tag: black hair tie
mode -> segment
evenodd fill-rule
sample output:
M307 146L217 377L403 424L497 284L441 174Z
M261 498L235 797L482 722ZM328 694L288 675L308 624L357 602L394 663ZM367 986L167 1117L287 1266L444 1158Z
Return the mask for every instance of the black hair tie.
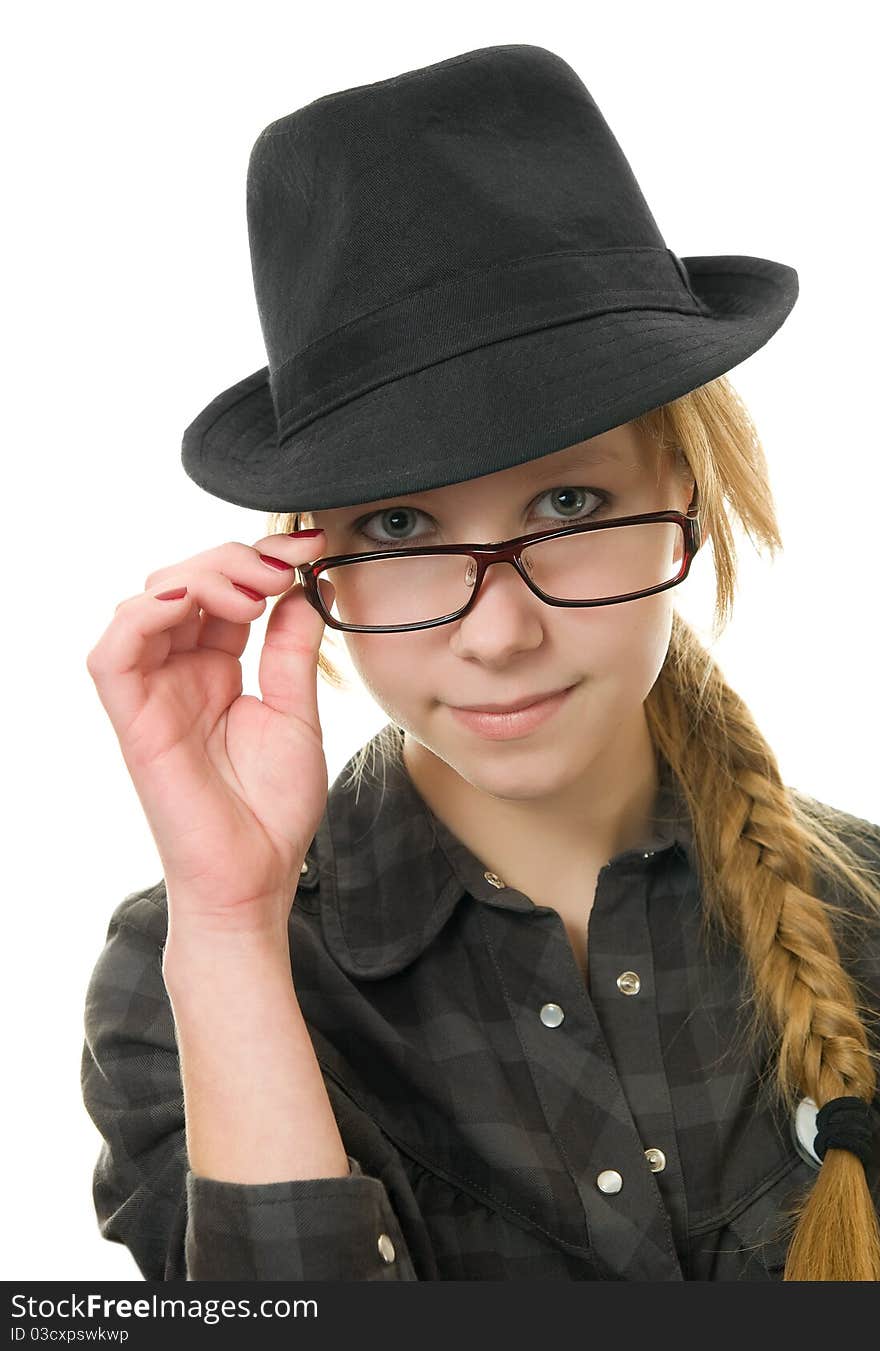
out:
M828 1148L844 1149L856 1154L866 1168L873 1162L876 1145L874 1127L871 1120L871 1105L861 1098L853 1096L842 1096L829 1101L818 1112L816 1118L817 1132L813 1147L816 1155L822 1160Z

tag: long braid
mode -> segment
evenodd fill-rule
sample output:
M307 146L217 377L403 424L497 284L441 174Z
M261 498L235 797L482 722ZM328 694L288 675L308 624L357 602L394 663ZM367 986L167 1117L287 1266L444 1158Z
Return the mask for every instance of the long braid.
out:
M742 699L726 684L717 664L677 613L667 659L645 705L651 737L680 779L692 815L707 917L738 942L747 960L753 986L752 1031L776 1046L776 1091L787 1113L804 1094L819 1104L850 1093L871 1102L876 1090L875 1056L859 1013L856 986L842 966L826 903L813 894L813 873L804 832L773 755ZM880 1230L862 1162L848 1151L828 1149L811 1191L792 1208L796 1224L785 1270L785 1280L880 1280Z

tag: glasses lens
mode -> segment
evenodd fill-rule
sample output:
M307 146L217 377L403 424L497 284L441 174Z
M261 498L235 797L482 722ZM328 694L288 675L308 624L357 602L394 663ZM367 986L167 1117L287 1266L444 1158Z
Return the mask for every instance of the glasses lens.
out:
M546 540L523 551L522 562L534 585L550 598L572 600L614 599L652 588L675 579L681 571L684 559L684 535L678 523L661 521L641 523Z
M546 540L523 549L522 562L534 586L549 599L584 601L617 598L668 583L681 574L684 558L684 535L676 522L648 522ZM468 603L476 577L476 563L466 555L428 555L400 558L391 553L380 558L337 565L321 573L335 586L335 601L330 613L341 623L379 629L450 618Z
M321 574L333 584L336 594L331 614L342 623L377 628L418 623L452 615L463 607L469 599L476 574L475 562L466 555L430 555L398 558L391 554L367 561L342 564L329 568Z

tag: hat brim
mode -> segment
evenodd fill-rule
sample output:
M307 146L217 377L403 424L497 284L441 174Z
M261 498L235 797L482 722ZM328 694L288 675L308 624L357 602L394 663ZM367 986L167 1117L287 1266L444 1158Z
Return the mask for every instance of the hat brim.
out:
M280 443L266 366L216 396L185 430L181 459L186 473L204 490L235 505L269 512L304 511L352 505L438 487L492 473L562 449L621 424L717 378L760 349L784 322L799 295L796 270L771 260L737 255L682 258L694 292L709 310L706 315L639 309L605 313L516 336L449 358L365 393L321 416Z

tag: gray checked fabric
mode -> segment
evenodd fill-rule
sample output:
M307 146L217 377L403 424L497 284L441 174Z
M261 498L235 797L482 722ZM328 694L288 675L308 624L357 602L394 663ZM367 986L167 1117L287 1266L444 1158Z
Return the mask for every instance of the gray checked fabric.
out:
M560 915L496 878L429 809L402 767L390 766L385 780L342 791L347 765L333 784L290 914L292 975L352 1169L348 1177L237 1185L193 1175L187 1164L184 1110L174 1023L160 968L168 920L164 880L126 896L115 910L87 991L81 1079L85 1106L103 1138L92 1186L101 1235L127 1246L144 1278L154 1280L780 1280L786 1251L781 1212L818 1167L768 1094L765 1054L742 1038L745 989L741 956L716 935L701 936L699 873L682 789L663 761L652 829L639 847L617 855L601 870L589 922L588 986L580 974ZM876 928L841 951L869 1012L880 1013L880 936ZM867 864L880 874L880 826L871 825ZM843 835L861 819L835 811ZM880 1180L869 1173L879 1203Z

